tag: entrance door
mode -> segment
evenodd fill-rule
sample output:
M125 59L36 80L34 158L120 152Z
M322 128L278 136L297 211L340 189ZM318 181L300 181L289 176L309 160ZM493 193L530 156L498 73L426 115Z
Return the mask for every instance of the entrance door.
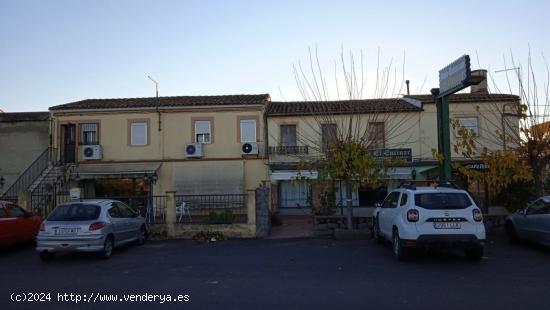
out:
M62 147L63 163L75 163L76 159L76 124L65 124L67 125L62 125L63 135Z
M280 181L279 192L279 208L310 208L310 185L305 181Z

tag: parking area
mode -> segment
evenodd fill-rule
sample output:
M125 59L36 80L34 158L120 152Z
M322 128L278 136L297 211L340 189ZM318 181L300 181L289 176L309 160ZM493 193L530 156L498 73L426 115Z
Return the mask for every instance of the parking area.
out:
M400 309L550 309L550 300L546 297L550 291L550 250L536 246L509 244L501 234L493 234L489 239L485 256L480 263L468 261L459 253L446 252L420 253L411 261L402 263L395 260L389 245L380 245L371 240L294 239L280 240L232 240L203 244L180 240L168 241L150 241L146 245L121 248L107 261L89 255L65 255L49 263L42 263L30 245L0 250L0 309L109 309L114 308L177 309ZM69 293L91 296L97 294L134 294L159 294L188 295L188 301L166 303L157 301L79 302L58 300L58 293ZM13 302L9 297L18 292L38 292L51 293L52 300L41 302Z

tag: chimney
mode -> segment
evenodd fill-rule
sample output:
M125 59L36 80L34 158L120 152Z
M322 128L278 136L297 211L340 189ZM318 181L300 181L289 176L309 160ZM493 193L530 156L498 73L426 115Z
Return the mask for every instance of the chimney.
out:
M481 77L483 78L482 82L476 85L472 85L470 88L471 93L481 93L486 94L488 93L487 78L487 70L483 69L479 69L477 70L472 70L471 72L471 76L474 77L474 76Z
M410 81L408 80L404 81L406 82L407 94L408 95L410 95L409 85Z

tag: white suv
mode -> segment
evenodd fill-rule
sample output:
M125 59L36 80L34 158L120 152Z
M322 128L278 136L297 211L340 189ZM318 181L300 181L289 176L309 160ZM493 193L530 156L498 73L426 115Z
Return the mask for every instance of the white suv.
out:
M447 246L463 248L468 257L475 260L480 260L483 255L483 249L486 236L482 213L470 196L466 191L454 188L447 184L434 187L416 187L412 185L404 186L394 190L385 198L384 202L375 209L374 214L373 237L378 241L386 239L393 243L393 252L400 261L408 256L410 248L423 248Z

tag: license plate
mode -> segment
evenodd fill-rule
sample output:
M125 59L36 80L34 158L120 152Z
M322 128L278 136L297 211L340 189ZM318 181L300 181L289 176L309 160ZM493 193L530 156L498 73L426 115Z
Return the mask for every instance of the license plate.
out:
M73 235L78 233L79 229L80 228L59 228L55 230L55 235Z
M438 222L434 223L434 228L437 229L460 229L461 227L461 223L459 222Z

